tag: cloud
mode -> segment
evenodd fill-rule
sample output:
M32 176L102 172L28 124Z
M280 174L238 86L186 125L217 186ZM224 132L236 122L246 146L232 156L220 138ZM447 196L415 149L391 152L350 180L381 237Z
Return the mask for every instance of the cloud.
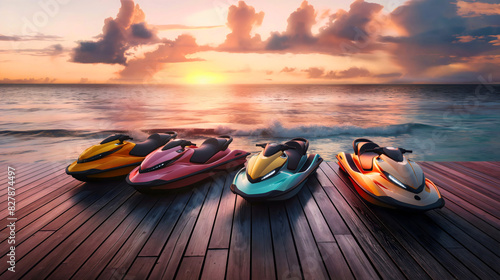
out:
M465 17L475 17L483 15L496 15L500 14L500 4L487 3L479 2L474 2L458 1L456 5L457 5L458 9L458 15Z
M35 56L49 56L54 57L62 55L66 51L61 44L56 44L40 49L8 49L0 50L0 53L15 53L28 55Z
M16 79L2 78L4 79L0 80L0 83L5 84L50 84L55 82L56 80L55 78L51 78L47 77L45 78L32 78Z
M309 79L322 78L323 78L325 71L323 68L314 67L310 67L310 68L302 70L302 72L306 72Z
M370 30L367 28L381 11L384 6L374 3L370 3L363 0L355 0L350 6L350 10L348 11L340 10L330 16L329 24L321 29L319 37L325 41L335 41L339 39L346 39L352 41L356 41L369 36Z
M371 73L366 69L364 68L352 67L350 68L345 70L339 71L330 71L327 73L325 73L324 78L331 79L345 79L362 77L366 77L371 75Z
M208 29L224 27L223 25L207 26L191 26L179 24L169 24L165 25L149 25L153 28L159 30L191 30L204 29Z
M46 35L39 33L40 34L32 35L24 35L26 36L14 35L8 36L0 34L0 41L57 41L62 40L62 37L54 35Z
M499 49L494 46L495 37L491 37L500 33L500 26L488 26L475 18L471 19L462 17L459 13L459 9L455 3L443 1L421 0L411 0L394 10L390 15L392 22L405 32L405 36L389 36L381 37L380 40L386 43L390 43L395 47L391 52L395 63L403 67L407 75L414 76L424 75L429 68L462 62L464 59L490 52L498 53Z
M121 7L115 19L107 18L104 24L102 33L97 41L80 41L78 47L74 49L72 61L80 63L95 63L118 64L126 65L127 61L126 54L128 50L136 46L147 44L151 44L160 42L155 29L149 28L145 22L145 15L137 3L135 6L133 0L121 0Z
M368 70L364 68L352 67L345 70L337 71L330 71L326 72L323 68L313 67L308 68L302 71L307 73L309 79L346 79L364 77L371 76L371 74Z
M378 4L365 2L364 0L356 0L350 6L349 11L339 10L335 13L329 16L329 20L324 26L320 27L319 34L312 34L312 28L316 22L317 13L312 5L310 5L307 1L303 1L300 7L289 16L288 21L287 30L281 33L277 32L273 32L266 43L266 50L271 51L275 51L301 53L321 53L335 55L342 55L347 53L370 52L379 47L374 40L378 35L378 29L369 27L376 25L377 18L383 7ZM325 17L324 13L318 18Z
M288 25L286 31L282 33L274 32L271 36L266 45L266 50L283 50L291 48L298 45L311 44L315 43L317 39L312 35L312 28L316 21L316 16L317 14L313 6L306 1L303 1L300 7L289 16L287 20Z
M288 73L293 72L297 69L296 68L288 67L284 67L280 72L280 73L283 72Z
M164 63L172 63L196 61L203 60L198 58L186 58L187 55L196 53L197 52L210 49L204 46L199 46L196 42L195 38L190 35L184 34L179 36L173 41L165 39L162 44L160 44L156 50L151 52L145 53L143 58L136 58L129 60L126 66L119 73L120 80L135 81L149 80L159 71L164 68Z
M368 77L372 77L384 79L393 79L401 77L403 73L395 73L397 72L392 73L374 74L365 68L361 67L351 67L347 69L338 71L333 70L327 71L325 69L317 67L310 67L301 71L307 73L307 78L312 79L328 79L333 80L344 79L348 79Z
M252 6L248 6L245 2L239 0L238 5L239 6L233 5L229 7L227 22L227 26L232 30L226 37L225 42L220 45L218 49L229 51L244 51L257 50L262 48L262 43L260 35L257 34L253 36L251 35L252 28L261 25L264 17L264 12L258 12L257 14Z

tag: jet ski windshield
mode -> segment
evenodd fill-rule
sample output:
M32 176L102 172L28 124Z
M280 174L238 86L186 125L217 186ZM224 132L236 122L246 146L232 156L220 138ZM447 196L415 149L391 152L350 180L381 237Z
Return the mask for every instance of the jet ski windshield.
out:
M412 153L412 151L401 148L387 147L375 147L377 148L369 149L365 150L364 153L371 152L372 152L376 153L380 155L384 154L385 155L391 159L397 162L402 162L404 159L403 154L406 153Z
M264 149L263 154L266 158L267 157L271 156L281 151L284 151L290 149L295 149L295 147L290 146L286 144L269 143L267 144L258 144L255 146L263 147Z

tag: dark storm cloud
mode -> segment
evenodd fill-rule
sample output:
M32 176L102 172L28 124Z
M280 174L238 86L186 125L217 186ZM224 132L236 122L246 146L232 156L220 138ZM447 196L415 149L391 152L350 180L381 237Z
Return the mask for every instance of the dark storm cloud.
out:
M134 5L133 0L121 0L121 7L115 19L107 18L104 24L102 33L97 41L85 41L79 42L79 46L74 51L72 61L80 63L95 63L118 64L124 65L127 63L126 52L133 47L145 44L159 43L159 40L156 35L156 30L148 28L144 21L145 17L144 12L140 9L139 5Z
M391 51L395 62L404 68L408 75L419 75L431 67L447 65L454 63L461 62L465 59L491 52L499 54L499 48L492 43L500 32L498 22L495 27L482 25L480 17L469 18L459 15L457 5L453 2L425 0L412 0L394 10L390 15L392 21L406 32L408 36L390 37L380 37L381 41L392 44L397 47Z
M360 33L368 35L369 33L368 26L379 12L383 9L383 6L375 3L369 3L362 0L356 0L350 5L350 9L348 12L341 10L330 16L330 20L327 26L323 27L320 32L320 37L332 37L335 39L345 39L353 41L360 39Z
M377 30L368 30L368 27L373 24L383 8L380 4L369 3L362 0L356 0L350 6L349 11L339 10L335 13L329 16L329 20L326 25L320 28L319 34L312 34L312 28L316 22L317 13L313 6L306 1L302 2L301 6L289 16L288 21L287 30L281 33L277 32L272 33L270 38L266 41L266 50L271 51L280 51L302 53L323 53L337 55L348 53L363 52L369 52L373 50L376 45L372 40L377 34Z
M140 23L134 24L131 25L132 35L139 38L148 39L152 38L154 34L153 34L152 30L150 30L146 27L144 22Z

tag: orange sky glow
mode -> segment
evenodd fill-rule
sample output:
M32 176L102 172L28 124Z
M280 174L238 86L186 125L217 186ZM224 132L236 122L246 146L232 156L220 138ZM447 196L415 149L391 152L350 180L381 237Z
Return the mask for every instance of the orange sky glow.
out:
M73 0L21 0L0 2L0 83L136 83L169 84L267 84L312 83L316 84L397 83L475 83L482 76L494 81L499 77L500 49L500 4L490 0L470 1L395 0L349 1L332 0L288 1L283 0L213 1L185 0L177 3L154 0L77 1Z

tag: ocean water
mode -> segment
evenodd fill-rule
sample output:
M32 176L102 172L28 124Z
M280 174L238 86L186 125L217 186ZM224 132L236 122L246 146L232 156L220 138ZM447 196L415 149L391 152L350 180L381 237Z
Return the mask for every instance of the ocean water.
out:
M82 150L115 132L126 132L139 141L144 140L150 132L176 130L180 137L200 144L205 138L225 134L233 135L234 140L230 147L255 152L261 150L254 144L265 142L280 142L295 137L306 137L310 142L310 152L321 154L327 160L334 160L337 153L343 151L352 152L352 140L361 137L371 139L382 146L395 146L413 150L412 159L420 161L500 161L500 95L498 86L486 85L239 85L183 86L149 85L0 85L0 162L70 161L75 159Z

